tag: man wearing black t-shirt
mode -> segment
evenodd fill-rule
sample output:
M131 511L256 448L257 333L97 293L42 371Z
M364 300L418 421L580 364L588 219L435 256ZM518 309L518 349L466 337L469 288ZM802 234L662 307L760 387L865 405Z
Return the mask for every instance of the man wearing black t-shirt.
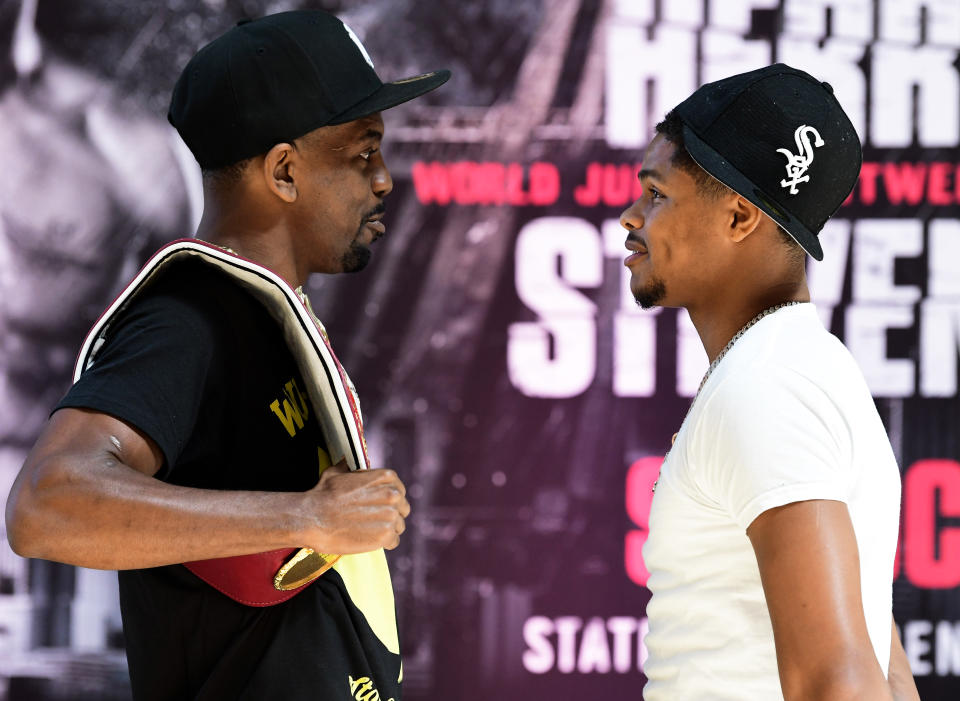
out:
M229 272L196 258L168 265L114 310L76 384L59 404L25 464L7 502L8 537L18 554L88 567L120 570L121 605L134 695L139 699L399 699L402 674L391 587L382 548L396 548L409 508L402 483L391 469L351 471L316 414L330 409L314 399L312 376L289 344L289 325ZM393 186L379 149L384 130L381 111L436 88L450 77L446 70L383 85L359 39L338 19L319 10L278 14L241 24L203 49L189 63L175 87L169 117L204 170L205 211L196 235L237 256L293 295L312 273L352 272L365 267L371 244L384 233L382 202ZM254 606L180 564L298 548L343 555L328 572L280 603ZM351 387L347 392L357 427L360 419Z

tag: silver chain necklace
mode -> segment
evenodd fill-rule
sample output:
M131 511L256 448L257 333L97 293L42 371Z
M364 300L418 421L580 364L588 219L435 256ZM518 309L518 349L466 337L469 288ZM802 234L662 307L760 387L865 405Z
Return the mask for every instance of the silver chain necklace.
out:
M711 363L700 383L696 393L681 423L681 428L689 415L696 401L709 378L725 356L740 338L753 326L765 317L783 308L800 304L804 302L797 300L792 300L775 305L764 310L754 317L736 332L730 340ZM678 433L674 433L671 443L671 448L678 435ZM653 485L652 491L655 491L659 480L659 476Z
M696 400L707 381L720 362L739 339L753 326L765 317L783 308L803 303L803 302L796 300L780 303L764 310L745 324L731 339L712 362L701 381L691 406Z

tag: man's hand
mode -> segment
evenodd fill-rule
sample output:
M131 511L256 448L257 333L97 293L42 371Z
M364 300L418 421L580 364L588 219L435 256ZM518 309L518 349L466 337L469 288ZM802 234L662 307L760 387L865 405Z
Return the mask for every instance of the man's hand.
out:
M347 554L371 551L381 548L394 549L399 543L399 538L405 529L405 519L410 513L405 487L393 470L385 469L350 471L342 460L324 470L316 487L307 492L304 515L314 515L315 524L307 532L309 547L320 552L335 554Z
M344 554L396 547L410 509L403 485L392 470L373 470L350 473L343 464L328 467L315 487L307 492L264 492L197 489L168 484L152 477L162 465L163 456L152 440L120 420L101 413L76 409L61 409L53 415L27 459L9 496L6 513L8 541L17 554L99 569L133 569L306 546L329 554Z

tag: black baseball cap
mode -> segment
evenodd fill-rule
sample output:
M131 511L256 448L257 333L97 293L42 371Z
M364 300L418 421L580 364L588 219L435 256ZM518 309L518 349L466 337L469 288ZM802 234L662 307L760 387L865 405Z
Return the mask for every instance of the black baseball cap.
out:
M836 212L856 184L862 160L861 146L855 130L829 84L784 64L776 64L703 85L673 110L683 123L686 150L705 171L763 210L816 260L822 260L823 252L817 237L825 222Z
M265 152L277 143L288 142L320 127L345 123L393 107L441 86L450 78L450 71L442 70L384 84L376 74L371 58L355 34L337 17L317 9L280 13L242 22L201 49L186 65L175 85L167 117L204 169L219 168Z

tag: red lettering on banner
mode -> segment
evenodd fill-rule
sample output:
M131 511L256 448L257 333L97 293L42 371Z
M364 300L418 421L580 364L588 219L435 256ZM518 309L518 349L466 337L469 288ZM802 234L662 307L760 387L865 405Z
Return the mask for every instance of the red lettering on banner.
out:
M938 517L960 517L960 462L942 459L929 459L915 462L907 472L904 481L904 568L910 582L917 587L935 589L952 588L960 585L960 528L947 526L938 529ZM939 514L936 508L939 493Z
M522 206L528 203L526 194L523 190L523 170L518 164L511 164L507 169L507 175L505 181L505 188L508 203L514 206ZM499 200L493 203L500 204Z
M865 205L871 205L875 203L877 198L877 180L880 170L879 164L874 162L863 162L859 178L860 194L860 201Z
M412 177L417 197L421 203L435 203L443 205L449 204L451 198L448 168L445 164L434 162L429 163L417 162L412 165Z
M592 207L602 204L608 206L625 206L630 204L642 195L642 186L637 176L641 164L605 164L593 162L587 166L583 183L574 189L574 201L581 206Z
M547 162L535 162L530 167L530 204L538 206L544 206L552 204L559 199L561 182L559 171L554 164Z
M653 495L652 488L659 474L663 461L663 457L651 456L636 460L627 471L625 496L627 514L637 529L628 531L625 537L624 561L626 573L632 582L645 587L650 574L643 560L642 550L649 533L649 514Z
M896 205L902 204L915 205L920 203L923 199L927 168L927 163L885 163L882 170L884 186L890 203Z
M554 204L560 197L561 182L559 170L553 163L535 162L529 166L529 177L525 178L526 170L522 164L514 163L460 161L450 164L435 162L415 162L412 167L412 177L416 196L421 203L446 205L452 202L459 205L498 205L523 206L527 205L546 206Z
M478 201L476 197L476 190L481 190L483 183L483 177L477 172L481 169L473 162L464 161L455 163L449 169L450 190L453 201L459 204L472 204Z
M501 204L504 198L505 166L500 162L476 163L472 189L468 186L461 190L458 199L455 191L455 197L458 202L462 199L466 204L471 202ZM519 177L522 184L522 169Z
M576 203L581 206L588 207L594 207L600 202L600 195L603 165L599 163L589 163L586 169L585 178L585 182L574 189L574 198Z
M950 179L953 175L951 164L944 162L935 162L930 164L929 169L927 193L927 202L932 205L947 205L952 204L954 200L952 195L951 188Z
M903 536L902 513L901 514L901 525L898 532L893 571L893 580L895 581L899 577L901 569L901 557Z

